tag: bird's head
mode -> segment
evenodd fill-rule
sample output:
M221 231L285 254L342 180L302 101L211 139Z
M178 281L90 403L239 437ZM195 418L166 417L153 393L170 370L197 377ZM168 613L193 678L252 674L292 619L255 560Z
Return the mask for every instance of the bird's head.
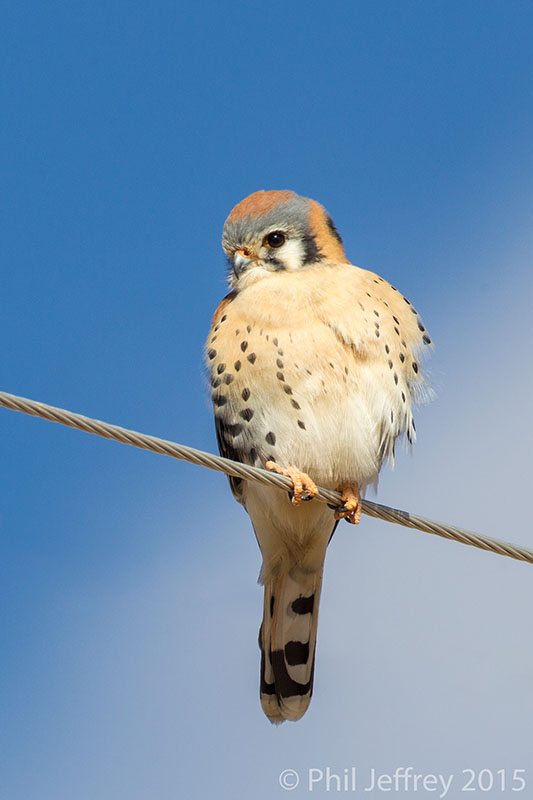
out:
M230 264L230 283L233 288L240 288L246 283L279 271L295 271L325 262L346 262L342 240L333 222L324 208L315 201L298 195L291 191L257 191L244 199L234 208L225 222L222 244Z

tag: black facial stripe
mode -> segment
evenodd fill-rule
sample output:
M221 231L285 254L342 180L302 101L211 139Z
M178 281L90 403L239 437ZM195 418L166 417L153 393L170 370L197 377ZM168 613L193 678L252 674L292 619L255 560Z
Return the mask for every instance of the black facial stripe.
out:
M326 215L326 220L328 227L333 235L338 241L341 244L343 244L343 241L332 219L329 215Z
M274 268L275 271L280 271L285 270L285 266L280 260L270 254L268 257L264 259L265 263Z
M304 264L309 264L318 262L324 260L324 256L321 252L316 243L315 237L311 234L304 234L301 239L304 247Z

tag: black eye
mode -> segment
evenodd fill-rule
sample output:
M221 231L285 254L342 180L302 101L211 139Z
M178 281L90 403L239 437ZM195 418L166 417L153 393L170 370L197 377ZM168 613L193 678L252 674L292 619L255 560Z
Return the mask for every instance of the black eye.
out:
M265 239L265 244L273 248L279 248L285 243L286 239L286 235L279 231L274 231L267 235Z

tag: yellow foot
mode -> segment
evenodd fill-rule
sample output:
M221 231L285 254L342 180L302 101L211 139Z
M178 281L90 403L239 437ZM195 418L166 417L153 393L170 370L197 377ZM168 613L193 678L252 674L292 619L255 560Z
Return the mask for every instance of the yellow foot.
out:
M357 483L343 484L337 489L342 493L342 497L344 508L335 510L335 520L345 519L352 524L359 524L361 515L361 497L359 487Z
M290 466L285 469L281 467L273 461L267 461L265 467L269 470L274 471L291 479L293 483L293 494L291 499L293 506L298 506L302 500L311 500L317 495L318 491L317 487L311 478L307 474L300 471L295 466Z

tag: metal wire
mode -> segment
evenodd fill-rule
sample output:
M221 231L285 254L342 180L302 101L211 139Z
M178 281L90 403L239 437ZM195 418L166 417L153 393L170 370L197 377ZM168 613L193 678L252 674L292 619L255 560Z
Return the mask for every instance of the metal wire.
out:
M290 491L293 487L290 478L259 468L250 466L219 456L167 440L127 429L56 407L0 391L0 406L42 418L106 438L183 460L247 480L256 481ZM440 536L445 538L533 564L533 550L479 534L366 500L362 500L362 511L370 516ZM342 499L339 492L319 487L318 493L315 499L337 507L342 505Z

